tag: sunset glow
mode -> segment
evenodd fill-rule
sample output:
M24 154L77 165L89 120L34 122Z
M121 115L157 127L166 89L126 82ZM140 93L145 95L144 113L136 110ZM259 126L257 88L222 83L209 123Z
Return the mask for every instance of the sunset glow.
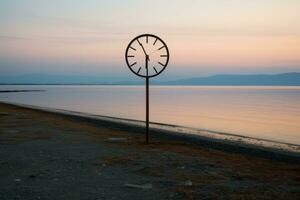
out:
M258 73L265 72L269 73L295 71L300 71L300 26L296 26L300 20L300 2L296 0L283 1L279 0L265 0L243 1L232 0L224 1L197 1L193 0L185 1L138 1L134 0L122 1L117 0L109 1L71 1L5 0L0 2L0 74L7 74L16 73L20 74L33 73L80 73L84 65L84 73L102 73L112 75L116 74L126 76L130 73L125 69L124 52L127 44L134 36L144 33L152 33L161 36L169 45L171 55L170 64L174 74L184 72L185 75L190 76L196 71L198 75L222 72L237 73Z

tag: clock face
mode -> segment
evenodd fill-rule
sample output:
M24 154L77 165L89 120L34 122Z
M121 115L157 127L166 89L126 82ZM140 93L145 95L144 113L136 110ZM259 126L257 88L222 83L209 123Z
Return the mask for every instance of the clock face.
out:
M131 41L128 46L126 50L125 56L126 62L130 70L135 74L142 77L148 77L150 78L159 75L166 67L168 63L169 59L169 52L166 44L158 37L154 35L148 34L144 34L139 36L138 36Z

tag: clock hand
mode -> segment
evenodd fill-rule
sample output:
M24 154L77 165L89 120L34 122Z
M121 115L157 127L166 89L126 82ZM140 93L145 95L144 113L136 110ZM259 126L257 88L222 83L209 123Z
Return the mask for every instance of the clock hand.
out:
M143 46L140 42L141 41L137 40L139 44L142 48L145 55L148 60L150 61L149 57L146 52Z
M147 54L145 60L146 76L148 76L148 64L149 58Z

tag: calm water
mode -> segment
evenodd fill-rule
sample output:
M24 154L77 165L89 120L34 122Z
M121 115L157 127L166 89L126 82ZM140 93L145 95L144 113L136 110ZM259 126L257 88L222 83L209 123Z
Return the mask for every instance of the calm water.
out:
M222 87L216 86L151 86L150 91L150 121L184 126L223 132L290 143L300 145L300 87L246 87L226 86ZM47 91L43 92L13 93L0 93L0 101L5 101L54 108L58 108L95 114L126 118L144 120L145 114L145 93L143 86L0 86L0 90L9 89L43 89Z

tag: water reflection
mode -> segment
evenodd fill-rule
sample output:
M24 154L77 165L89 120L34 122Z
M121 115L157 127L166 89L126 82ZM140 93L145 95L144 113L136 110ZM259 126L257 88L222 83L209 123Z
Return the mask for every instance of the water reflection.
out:
M200 86L151 86L150 93L150 121L191 127L243 135L253 137L275 140L295 144L300 144L300 87L216 87L208 86L204 87ZM0 100L63 109L102 115L144 120L145 114L145 92L143 86L1 86L1 89L45 89L47 92L35 93L24 93L0 94Z

